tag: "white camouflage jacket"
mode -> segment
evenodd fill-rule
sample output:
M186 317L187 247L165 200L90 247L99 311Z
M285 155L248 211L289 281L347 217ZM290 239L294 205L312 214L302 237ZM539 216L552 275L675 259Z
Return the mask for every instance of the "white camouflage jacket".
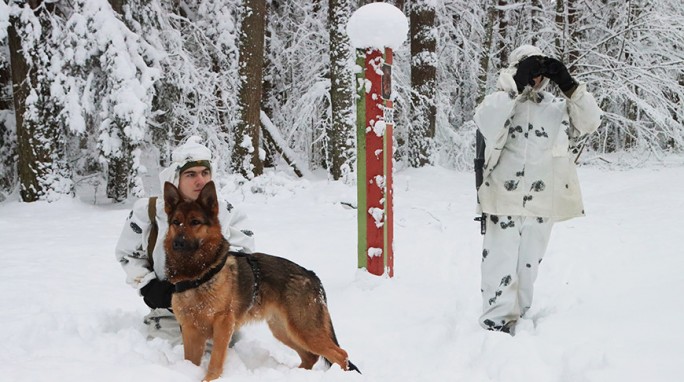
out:
M153 253L153 270L148 259L147 249L151 226L148 210L149 198L144 198L137 201L127 219L115 249L115 255L127 275L126 279L127 283L135 288L139 289L146 285L152 278L166 279L165 268L165 262L166 258L163 243L168 227L167 216L164 210L164 203L163 198L159 197L156 202L156 219L158 227L158 234ZM235 208L231 204L224 201L219 201L219 217L224 237L229 241L231 250L251 253L254 248L253 233L245 228L246 216Z
M474 120L486 143L483 185L478 190L478 212L497 215L548 217L558 221L584 215L584 211L579 183L574 162L574 156L570 155L570 143L583 135L595 131L600 124L601 112L592 94L588 92L584 84L580 84L569 98L565 97L560 98L544 91L534 91L528 87L519 95L513 77L515 69L503 69L498 81L499 90L487 96L476 109ZM549 82L546 78L542 88Z

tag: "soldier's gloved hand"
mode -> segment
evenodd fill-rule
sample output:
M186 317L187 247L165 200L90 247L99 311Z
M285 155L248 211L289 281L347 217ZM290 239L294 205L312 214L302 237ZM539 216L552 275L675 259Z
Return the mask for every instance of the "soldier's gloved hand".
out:
M155 309L162 308L171 308L171 299L174 289L174 285L168 281L164 280L155 279L152 280L140 290L145 303L151 308Z
M545 59L544 72L544 76L548 78L552 81L558 85L562 92L566 92L572 89L577 83L572 77L569 73L566 66L560 61L554 58L549 57Z
M541 75L542 69L541 60L542 56L530 56L519 62L517 66L517 71L513 77L517 87L518 92L520 93L524 90L525 86L529 85L533 86L534 82L533 78Z

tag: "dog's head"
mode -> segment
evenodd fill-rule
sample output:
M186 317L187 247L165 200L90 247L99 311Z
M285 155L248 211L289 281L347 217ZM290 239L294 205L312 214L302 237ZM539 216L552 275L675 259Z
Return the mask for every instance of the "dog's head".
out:
M204 187L195 201L184 200L177 187L167 181L164 186L164 193L165 211L168 217L169 228L164 241L164 246L167 256L167 270L169 278L173 281L174 276L178 277L204 269L207 265L212 263L217 250L223 240L221 228L218 216L219 206L214 182L208 182Z

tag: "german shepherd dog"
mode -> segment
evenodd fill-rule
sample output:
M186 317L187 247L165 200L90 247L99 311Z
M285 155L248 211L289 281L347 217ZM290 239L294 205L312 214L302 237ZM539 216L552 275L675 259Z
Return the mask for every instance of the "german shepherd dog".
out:
M164 184L164 198L169 227L164 246L167 255L166 270L169 280L176 285L172 300L172 308L181 326L185 358L199 366L208 339L213 339L213 346L205 381L211 381L221 376L229 342L235 330L247 322L266 321L275 338L296 351L301 359L300 368L310 369L323 356L328 365L335 363L345 370L360 371L348 359L348 353L339 347L326 303L326 295L320 280L314 273L288 260L262 253L244 254L229 251L229 243L223 236L218 217L219 207L214 182L205 185L196 201L184 201L175 185L168 182Z

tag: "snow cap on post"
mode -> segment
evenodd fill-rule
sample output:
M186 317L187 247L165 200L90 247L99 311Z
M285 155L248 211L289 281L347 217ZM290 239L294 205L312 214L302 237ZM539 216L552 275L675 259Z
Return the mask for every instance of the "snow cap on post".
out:
M361 7L353 13L349 20L346 28L352 47L357 49L372 48L382 50L386 47L390 48L394 50L399 48L406 39L408 31L408 21L403 12L393 5L385 3L371 3Z

